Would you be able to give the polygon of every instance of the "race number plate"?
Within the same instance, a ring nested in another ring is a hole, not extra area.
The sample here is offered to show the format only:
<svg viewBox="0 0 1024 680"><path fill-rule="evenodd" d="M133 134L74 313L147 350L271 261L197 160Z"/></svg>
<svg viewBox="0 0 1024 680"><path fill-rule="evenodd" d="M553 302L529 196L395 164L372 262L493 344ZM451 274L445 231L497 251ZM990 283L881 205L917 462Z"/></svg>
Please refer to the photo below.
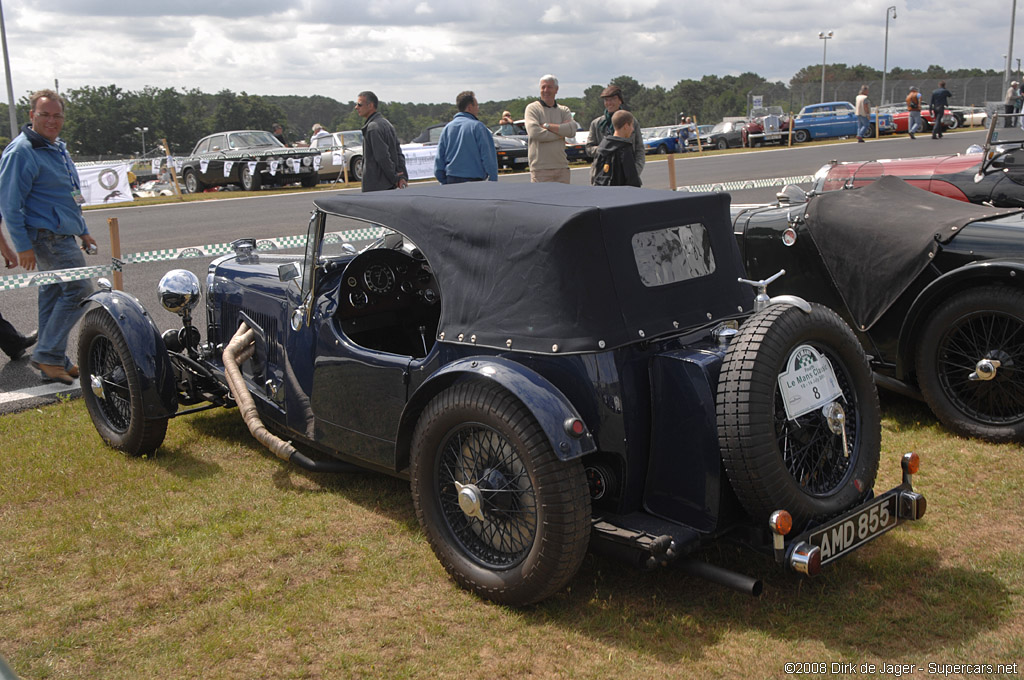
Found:
<svg viewBox="0 0 1024 680"><path fill-rule="evenodd" d="M809 534L808 541L821 549L822 565L860 547L867 542L897 526L898 522L897 511L897 494L892 493L881 497L866 505L850 516L837 520L825 527L816 530Z"/></svg>
<svg viewBox="0 0 1024 680"><path fill-rule="evenodd" d="M778 377L778 383L782 396L787 418L793 420L833 401L842 395L832 366L827 358L809 345L800 345L793 350L785 366L785 370Z"/></svg>

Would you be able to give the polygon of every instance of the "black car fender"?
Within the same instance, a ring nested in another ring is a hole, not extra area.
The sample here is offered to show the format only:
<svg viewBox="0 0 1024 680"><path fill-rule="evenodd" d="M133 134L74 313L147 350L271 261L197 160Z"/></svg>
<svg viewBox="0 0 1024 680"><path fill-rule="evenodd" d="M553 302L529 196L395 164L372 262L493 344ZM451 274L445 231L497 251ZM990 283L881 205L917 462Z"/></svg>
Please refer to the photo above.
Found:
<svg viewBox="0 0 1024 680"><path fill-rule="evenodd" d="M916 349L920 341L920 334L929 317L936 307L951 296L964 290L976 286L995 283L1024 288L1024 260L1013 260L1006 259L979 261L967 264L944 274L930 283L914 300L900 329L897 351L896 378L903 379L913 371Z"/></svg>
<svg viewBox="0 0 1024 680"><path fill-rule="evenodd" d="M168 353L160 332L144 307L136 298L122 291L104 289L90 295L82 303L94 302L103 307L110 315L122 333L129 347L139 375L145 418L164 418L172 416L176 413L178 405L174 374Z"/></svg>
<svg viewBox="0 0 1024 680"><path fill-rule="evenodd" d="M401 417L396 442L396 470L408 468L413 432L420 414L433 397L456 382L471 379L495 383L512 394L528 408L550 441L553 450L560 460L572 460L596 451L596 445L593 437L577 410L564 394L542 375L521 364L503 357L489 356L464 357L445 365L420 385L408 401ZM574 436L569 430L569 425L576 421L582 423L582 433Z"/></svg>

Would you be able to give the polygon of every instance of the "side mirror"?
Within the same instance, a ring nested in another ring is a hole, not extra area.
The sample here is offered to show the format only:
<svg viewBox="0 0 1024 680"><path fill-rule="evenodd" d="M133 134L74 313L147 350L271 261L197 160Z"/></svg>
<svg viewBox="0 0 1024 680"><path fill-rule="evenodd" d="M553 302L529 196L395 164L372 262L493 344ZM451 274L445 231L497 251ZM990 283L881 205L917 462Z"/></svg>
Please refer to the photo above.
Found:
<svg viewBox="0 0 1024 680"><path fill-rule="evenodd" d="M289 263L281 264L278 268L278 274L280 282L286 282L296 280L302 275L298 264L294 262Z"/></svg>

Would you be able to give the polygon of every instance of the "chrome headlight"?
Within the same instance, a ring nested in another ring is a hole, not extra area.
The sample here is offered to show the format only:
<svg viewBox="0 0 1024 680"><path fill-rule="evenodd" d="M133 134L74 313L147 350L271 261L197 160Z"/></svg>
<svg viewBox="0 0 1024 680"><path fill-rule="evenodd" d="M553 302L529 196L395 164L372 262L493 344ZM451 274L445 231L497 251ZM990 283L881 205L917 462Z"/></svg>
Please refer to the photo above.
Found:
<svg viewBox="0 0 1024 680"><path fill-rule="evenodd" d="M201 297L201 289L198 277L190 271L182 269L178 269L170 271L162 277L158 285L158 296L162 305L167 311L181 315L190 311L197 305Z"/></svg>

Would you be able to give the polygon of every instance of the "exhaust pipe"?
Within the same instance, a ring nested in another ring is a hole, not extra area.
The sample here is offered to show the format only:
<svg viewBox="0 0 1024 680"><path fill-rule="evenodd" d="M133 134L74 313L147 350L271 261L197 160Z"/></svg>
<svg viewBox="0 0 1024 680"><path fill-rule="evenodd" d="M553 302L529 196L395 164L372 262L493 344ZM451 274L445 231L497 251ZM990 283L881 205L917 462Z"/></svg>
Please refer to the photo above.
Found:
<svg viewBox="0 0 1024 680"><path fill-rule="evenodd" d="M242 417L253 437L279 458L307 470L317 472L355 472L364 470L354 465L340 461L315 461L296 450L291 443L283 440L272 433L263 425L252 397L242 376L240 366L251 357L255 351L255 332L243 321L223 352L222 356L227 380Z"/></svg>
<svg viewBox="0 0 1024 680"><path fill-rule="evenodd" d="M694 559L686 559L678 562L679 567L687 574L698 577L755 597L760 596L763 590L763 581L713 565L709 563Z"/></svg>

